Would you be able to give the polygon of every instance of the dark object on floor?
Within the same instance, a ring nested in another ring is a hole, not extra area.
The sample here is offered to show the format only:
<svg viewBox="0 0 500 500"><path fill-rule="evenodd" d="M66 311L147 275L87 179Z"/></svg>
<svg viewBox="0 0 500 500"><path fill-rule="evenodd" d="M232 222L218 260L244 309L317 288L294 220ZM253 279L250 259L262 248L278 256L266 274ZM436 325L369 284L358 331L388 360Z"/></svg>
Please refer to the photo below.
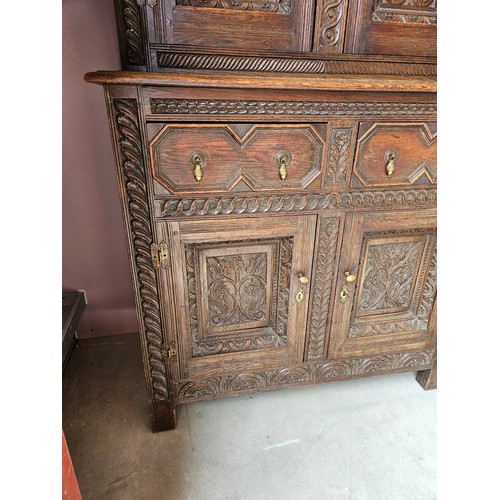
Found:
<svg viewBox="0 0 500 500"><path fill-rule="evenodd" d="M63 292L62 297L62 369L64 373L70 356L76 344L76 329L82 314L85 307L85 298L83 292L74 291L76 292Z"/></svg>

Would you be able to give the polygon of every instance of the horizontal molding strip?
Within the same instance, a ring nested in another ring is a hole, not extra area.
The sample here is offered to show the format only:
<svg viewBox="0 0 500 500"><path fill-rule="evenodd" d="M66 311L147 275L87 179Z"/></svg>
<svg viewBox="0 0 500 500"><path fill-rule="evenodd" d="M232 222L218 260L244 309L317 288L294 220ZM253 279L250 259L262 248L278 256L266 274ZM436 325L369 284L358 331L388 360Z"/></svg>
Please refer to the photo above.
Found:
<svg viewBox="0 0 500 500"><path fill-rule="evenodd" d="M233 197L225 196L206 198L173 198L155 200L156 217L202 216L207 215L257 213L270 213L338 208L357 209L362 209L378 207L384 208L399 206L405 207L418 205L427 206L437 204L437 188L427 188L425 189L374 191L362 191L348 192L271 195L264 195L241 197Z"/></svg>

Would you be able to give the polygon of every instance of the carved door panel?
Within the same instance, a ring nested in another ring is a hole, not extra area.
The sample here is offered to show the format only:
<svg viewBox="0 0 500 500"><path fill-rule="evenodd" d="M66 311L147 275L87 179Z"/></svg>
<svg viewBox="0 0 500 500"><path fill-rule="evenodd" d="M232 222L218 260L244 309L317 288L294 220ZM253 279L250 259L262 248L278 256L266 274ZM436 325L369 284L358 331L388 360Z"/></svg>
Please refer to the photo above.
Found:
<svg viewBox="0 0 500 500"><path fill-rule="evenodd" d="M434 210L426 210L415 213L364 213L350 214L346 219L343 245L338 276L334 308L335 314L329 351L329 358L349 357L361 355L394 353L433 346L435 330L436 270L436 219Z"/></svg>
<svg viewBox="0 0 500 500"><path fill-rule="evenodd" d="M173 266L171 295L177 319L179 371L180 378L201 376L266 368L280 368L300 363L304 346L304 337L309 295L308 285L299 281L300 274L309 278L311 272L316 215L172 222L160 223L160 231L165 241L169 240ZM168 286L168 280L163 279L164 286Z"/></svg>
<svg viewBox="0 0 500 500"><path fill-rule="evenodd" d="M437 24L437 0L353 0L350 4L348 24L350 28L346 32L345 52L350 53L407 55L412 56L428 56L435 57L437 48L436 28Z"/></svg>

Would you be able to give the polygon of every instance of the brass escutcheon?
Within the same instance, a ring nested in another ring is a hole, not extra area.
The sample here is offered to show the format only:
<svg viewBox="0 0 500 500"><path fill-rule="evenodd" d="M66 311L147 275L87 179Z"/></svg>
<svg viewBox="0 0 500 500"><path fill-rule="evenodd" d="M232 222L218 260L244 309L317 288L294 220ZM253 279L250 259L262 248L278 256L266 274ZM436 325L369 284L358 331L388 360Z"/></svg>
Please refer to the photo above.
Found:
<svg viewBox="0 0 500 500"><path fill-rule="evenodd" d="M304 292L302 288L300 289L299 289L297 293L295 299L296 297L296 302L299 303L304 299Z"/></svg>

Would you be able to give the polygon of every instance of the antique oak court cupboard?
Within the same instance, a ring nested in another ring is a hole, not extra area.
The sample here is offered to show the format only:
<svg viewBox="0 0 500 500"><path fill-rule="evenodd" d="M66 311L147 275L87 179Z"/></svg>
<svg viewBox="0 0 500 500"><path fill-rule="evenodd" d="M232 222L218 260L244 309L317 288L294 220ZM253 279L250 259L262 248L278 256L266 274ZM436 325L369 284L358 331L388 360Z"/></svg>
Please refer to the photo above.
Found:
<svg viewBox="0 0 500 500"><path fill-rule="evenodd" d="M436 386L436 0L115 0L123 71L87 73L87 81L104 85L130 255L146 377L154 431L174 428L176 405L212 398L401 371L416 371L419 384L430 389Z"/></svg>

